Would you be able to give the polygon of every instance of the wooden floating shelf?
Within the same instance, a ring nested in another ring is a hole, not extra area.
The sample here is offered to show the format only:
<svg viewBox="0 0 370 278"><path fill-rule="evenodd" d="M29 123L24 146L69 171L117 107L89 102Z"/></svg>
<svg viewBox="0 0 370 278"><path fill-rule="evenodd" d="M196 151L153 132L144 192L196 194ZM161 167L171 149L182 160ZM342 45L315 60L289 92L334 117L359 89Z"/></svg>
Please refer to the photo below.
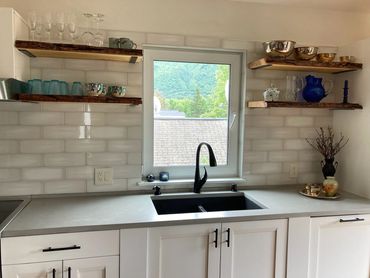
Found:
<svg viewBox="0 0 370 278"><path fill-rule="evenodd" d="M116 48L98 47L83 45L52 43L32 41L15 40L15 47L24 54L30 57L41 57L58 58L81 59L88 59L112 61L118 61L130 63L136 63L141 62L143 57L142 50L136 49L124 49Z"/></svg>
<svg viewBox="0 0 370 278"><path fill-rule="evenodd" d="M349 103L343 104L345 103L317 103L297 102L293 102L275 101L277 102L269 101L248 101L248 108L303 108L320 108L338 110L348 110L363 109L363 107L359 104Z"/></svg>
<svg viewBox="0 0 370 278"><path fill-rule="evenodd" d="M255 70L260 69L272 70L295 71L315 72L326 73L333 73L335 74L347 72L354 71L362 69L362 64L358 63L337 62L325 63L314 61L287 60L276 60L269 58L264 58L251 62L248 65L249 69Z"/></svg>
<svg viewBox="0 0 370 278"><path fill-rule="evenodd" d="M26 94L19 94L17 99L22 101L41 102L75 102L98 103L119 103L124 104L139 105L143 103L141 98L126 97L118 98L120 97L98 96L81 96L59 95L48 95Z"/></svg>

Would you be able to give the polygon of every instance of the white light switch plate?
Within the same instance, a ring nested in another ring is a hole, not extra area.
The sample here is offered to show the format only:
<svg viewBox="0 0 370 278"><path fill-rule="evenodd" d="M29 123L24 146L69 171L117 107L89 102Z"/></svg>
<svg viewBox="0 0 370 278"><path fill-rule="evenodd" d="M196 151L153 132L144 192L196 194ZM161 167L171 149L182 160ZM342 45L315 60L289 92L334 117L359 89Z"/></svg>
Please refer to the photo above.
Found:
<svg viewBox="0 0 370 278"><path fill-rule="evenodd" d="M113 183L113 169L111 168L95 168L95 182L94 180L95 185L112 185Z"/></svg>

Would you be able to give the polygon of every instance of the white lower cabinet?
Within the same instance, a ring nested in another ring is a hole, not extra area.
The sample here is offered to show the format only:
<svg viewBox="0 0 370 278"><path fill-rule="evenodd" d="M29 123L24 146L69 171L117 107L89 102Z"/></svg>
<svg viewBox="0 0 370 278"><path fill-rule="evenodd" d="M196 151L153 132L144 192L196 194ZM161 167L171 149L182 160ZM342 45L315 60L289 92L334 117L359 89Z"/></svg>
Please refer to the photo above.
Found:
<svg viewBox="0 0 370 278"><path fill-rule="evenodd" d="M57 261L55 262L44 262L40 263L24 264L8 265L2 266L2 272L3 278L52 278L62 278L62 261Z"/></svg>
<svg viewBox="0 0 370 278"><path fill-rule="evenodd" d="M2 272L3 278L119 278L119 230L116 231L105 231L46 235L6 238L1 239L1 252Z"/></svg>
<svg viewBox="0 0 370 278"><path fill-rule="evenodd" d="M121 231L121 257L120 278L126 278L243 278L247 277L262 278L285 278L287 231L287 219L275 220L223 223L179 226L163 227L143 229L130 229ZM133 253L137 255L128 256Z"/></svg>
<svg viewBox="0 0 370 278"><path fill-rule="evenodd" d="M353 216L327 217L311 218L310 231L309 271L309 278L364 278L370 277L370 215L351 215Z"/></svg>

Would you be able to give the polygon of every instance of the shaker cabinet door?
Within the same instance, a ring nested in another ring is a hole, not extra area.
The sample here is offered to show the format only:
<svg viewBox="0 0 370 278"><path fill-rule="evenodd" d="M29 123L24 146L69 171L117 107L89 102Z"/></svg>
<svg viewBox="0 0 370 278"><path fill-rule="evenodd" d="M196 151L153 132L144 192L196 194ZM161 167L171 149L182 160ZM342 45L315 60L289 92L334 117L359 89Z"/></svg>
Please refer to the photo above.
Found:
<svg viewBox="0 0 370 278"><path fill-rule="evenodd" d="M348 216L338 217L324 217L312 218L310 232L311 236L310 243L309 268L309 278L327 278L329 277L342 278L354 277L359 278L368 278L370 275L370 215L356 215Z"/></svg>
<svg viewBox="0 0 370 278"><path fill-rule="evenodd" d="M71 260L67 260L63 261L63 278L70 278L119 278L119 256L110 256L106 257L101 257L81 259Z"/></svg>
<svg viewBox="0 0 370 278"><path fill-rule="evenodd" d="M222 229L221 266L221 278L244 278L248 277L269 278L285 278L286 268L287 229L288 223L287 219L280 219L278 220L248 221L248 222L222 223Z"/></svg>
<svg viewBox="0 0 370 278"><path fill-rule="evenodd" d="M219 239L221 224L201 224L199 225L191 225L153 228L149 229L148 242L148 278L219 278L220 246ZM143 257L143 262L146 260Z"/></svg>
<svg viewBox="0 0 370 278"><path fill-rule="evenodd" d="M5 278L62 278L62 261L57 261L53 262L46 262L40 263L22 264L8 265L2 266L2 277Z"/></svg>

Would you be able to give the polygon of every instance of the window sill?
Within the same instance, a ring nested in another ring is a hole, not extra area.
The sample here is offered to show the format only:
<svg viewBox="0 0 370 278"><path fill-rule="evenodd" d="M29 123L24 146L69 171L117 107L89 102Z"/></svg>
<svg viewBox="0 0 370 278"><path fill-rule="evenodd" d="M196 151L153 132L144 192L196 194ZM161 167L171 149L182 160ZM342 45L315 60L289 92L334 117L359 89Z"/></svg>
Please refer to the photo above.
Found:
<svg viewBox="0 0 370 278"><path fill-rule="evenodd" d="M162 186L189 186L189 185L193 186L194 180L195 179L174 179L166 182L157 180L152 182L142 181L138 182L137 185L140 186L153 186L157 185ZM223 186L227 184L247 185L246 184L246 180L242 178L211 178L207 180L207 185L218 185Z"/></svg>

